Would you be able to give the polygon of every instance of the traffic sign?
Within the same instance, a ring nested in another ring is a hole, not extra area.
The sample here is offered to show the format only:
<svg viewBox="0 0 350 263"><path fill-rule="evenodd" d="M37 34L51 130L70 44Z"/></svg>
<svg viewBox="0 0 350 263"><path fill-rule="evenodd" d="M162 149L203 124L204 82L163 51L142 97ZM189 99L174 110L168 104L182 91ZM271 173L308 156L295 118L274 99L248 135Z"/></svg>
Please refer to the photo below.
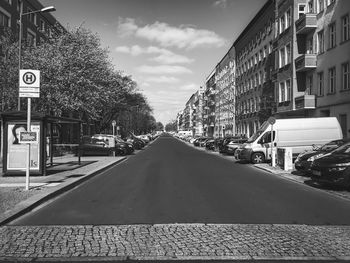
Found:
<svg viewBox="0 0 350 263"><path fill-rule="evenodd" d="M19 87L24 88L39 88L40 86L40 71L38 70L20 70L20 72Z"/></svg>
<svg viewBox="0 0 350 263"><path fill-rule="evenodd" d="M114 119L112 122L112 126L116 126L116 121Z"/></svg>
<svg viewBox="0 0 350 263"><path fill-rule="evenodd" d="M270 125L274 125L276 121L275 117L269 117L267 121Z"/></svg>
<svg viewBox="0 0 350 263"><path fill-rule="evenodd" d="M26 132L20 132L19 137L19 143L38 143L38 132L34 131L29 131L31 132L24 131Z"/></svg>
<svg viewBox="0 0 350 263"><path fill-rule="evenodd" d="M40 93L36 92L20 92L19 95L20 98L38 98L40 97Z"/></svg>

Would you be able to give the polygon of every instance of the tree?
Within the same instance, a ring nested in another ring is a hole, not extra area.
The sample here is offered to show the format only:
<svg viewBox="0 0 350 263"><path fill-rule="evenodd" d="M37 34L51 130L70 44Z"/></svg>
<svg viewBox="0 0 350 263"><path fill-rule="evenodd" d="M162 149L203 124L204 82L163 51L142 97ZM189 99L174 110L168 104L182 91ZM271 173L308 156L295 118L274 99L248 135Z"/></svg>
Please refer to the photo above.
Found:
<svg viewBox="0 0 350 263"><path fill-rule="evenodd" d="M160 122L156 122L156 125L155 130L159 131L163 131L164 129L164 125Z"/></svg>
<svg viewBox="0 0 350 263"><path fill-rule="evenodd" d="M32 110L52 115L61 116L71 116L78 117L89 123L94 123L98 131L109 129L112 121L119 118L123 119L121 114L125 112L131 112L133 116L129 118L128 128L135 127L144 130L149 130L156 125L152 114L152 110L144 96L138 92L136 82L132 80L130 76L126 76L115 70L109 58L109 51L101 47L99 36L82 27L67 30L36 46L29 46L23 45L22 52L22 68L41 70L40 99L32 99ZM18 88L18 43L8 34L0 39L0 44L3 60L0 66L1 73L0 78L2 90L2 111L14 110L17 106ZM137 106L138 110L133 112L132 108ZM24 100L21 109L25 109Z"/></svg>
<svg viewBox="0 0 350 263"><path fill-rule="evenodd" d="M178 121L174 120L170 122L165 125L165 130L168 132L173 131L177 131L177 122Z"/></svg>

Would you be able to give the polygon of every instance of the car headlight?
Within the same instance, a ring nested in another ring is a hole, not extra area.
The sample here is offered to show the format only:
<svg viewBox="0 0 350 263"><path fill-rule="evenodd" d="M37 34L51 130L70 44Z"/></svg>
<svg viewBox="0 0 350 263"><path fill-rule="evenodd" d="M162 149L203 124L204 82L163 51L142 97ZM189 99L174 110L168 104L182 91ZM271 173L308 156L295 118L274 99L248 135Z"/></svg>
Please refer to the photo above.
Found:
<svg viewBox="0 0 350 263"><path fill-rule="evenodd" d="M322 152L321 154L317 154L313 156L311 156L311 157L307 159L307 161L312 162L316 159L322 156L323 156Z"/></svg>
<svg viewBox="0 0 350 263"><path fill-rule="evenodd" d="M241 148L243 149L251 149L252 148L251 145L246 145Z"/></svg>

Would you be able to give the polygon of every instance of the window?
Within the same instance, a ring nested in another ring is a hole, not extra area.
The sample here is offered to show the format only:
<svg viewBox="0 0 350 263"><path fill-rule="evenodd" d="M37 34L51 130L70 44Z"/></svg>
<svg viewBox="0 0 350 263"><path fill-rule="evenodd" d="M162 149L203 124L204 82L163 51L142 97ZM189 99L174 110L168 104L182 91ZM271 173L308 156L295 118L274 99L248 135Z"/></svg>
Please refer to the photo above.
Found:
<svg viewBox="0 0 350 263"><path fill-rule="evenodd" d="M349 90L350 88L350 75L349 66L349 62L342 64L342 90Z"/></svg>
<svg viewBox="0 0 350 263"><path fill-rule="evenodd" d="M317 75L318 79L318 86L317 95L319 96L323 96L324 92L324 81L323 72L319 72Z"/></svg>
<svg viewBox="0 0 350 263"><path fill-rule="evenodd" d="M319 54L324 53L324 32L323 30L319 32L318 31L317 37L318 35L318 52Z"/></svg>
<svg viewBox="0 0 350 263"><path fill-rule="evenodd" d="M318 0L318 11L321 12L324 10L324 0Z"/></svg>
<svg viewBox="0 0 350 263"><path fill-rule="evenodd" d="M284 47L280 49L279 54L279 66L280 68L286 65L285 54L285 49Z"/></svg>
<svg viewBox="0 0 350 263"><path fill-rule="evenodd" d="M313 86L313 76L311 75L307 77L307 86L305 92L305 94L309 94L308 95L312 94Z"/></svg>
<svg viewBox="0 0 350 263"><path fill-rule="evenodd" d="M335 93L336 81L336 68L334 67L332 68L331 69L330 67L328 76L329 80L329 89L328 91L330 94Z"/></svg>
<svg viewBox="0 0 350 263"><path fill-rule="evenodd" d="M34 12L33 11L32 9L28 7L27 10L27 12L31 14L28 14L28 16L29 21L34 24L35 24L35 19L36 21L35 17L37 17L35 15L37 14L33 13L30 12Z"/></svg>
<svg viewBox="0 0 350 263"><path fill-rule="evenodd" d="M329 26L329 48L334 48L336 45L336 25L337 24L333 23Z"/></svg>
<svg viewBox="0 0 350 263"><path fill-rule="evenodd" d="M286 17L282 16L280 18L280 24L279 33L282 33L285 29L285 18Z"/></svg>
<svg viewBox="0 0 350 263"><path fill-rule="evenodd" d="M291 9L288 9L286 13L286 28L290 27L291 25Z"/></svg>
<svg viewBox="0 0 350 263"><path fill-rule="evenodd" d="M310 0L308 3L308 12L311 13L315 13L313 0Z"/></svg>
<svg viewBox="0 0 350 263"><path fill-rule="evenodd" d="M45 30L45 22L44 21L40 19L40 22L39 27L40 31L44 32Z"/></svg>
<svg viewBox="0 0 350 263"><path fill-rule="evenodd" d="M341 40L344 41L350 40L349 39L350 32L349 21L349 15L345 15L347 16L342 17L341 22L342 29L342 33Z"/></svg>
<svg viewBox="0 0 350 263"><path fill-rule="evenodd" d="M10 17L0 11L0 26L5 27L9 27L10 25Z"/></svg>
<svg viewBox="0 0 350 263"><path fill-rule="evenodd" d="M286 46L286 64L290 64L291 62L291 46L292 45L288 44Z"/></svg>
<svg viewBox="0 0 350 263"><path fill-rule="evenodd" d="M284 82L280 82L279 93L279 102L284 102L285 100L285 84Z"/></svg>
<svg viewBox="0 0 350 263"><path fill-rule="evenodd" d="M298 4L298 18L299 18L304 14L306 13L306 4Z"/></svg>
<svg viewBox="0 0 350 263"><path fill-rule="evenodd" d="M36 39L35 34L34 34L30 32L28 32L27 35L27 44L30 46L35 46L36 44Z"/></svg>
<svg viewBox="0 0 350 263"><path fill-rule="evenodd" d="M287 80L286 81L286 101L290 101L291 99L291 80L289 79Z"/></svg>
<svg viewBox="0 0 350 263"><path fill-rule="evenodd" d="M308 40L307 38L306 47L306 52L307 54L311 54L315 53L313 51L313 38L309 38Z"/></svg>

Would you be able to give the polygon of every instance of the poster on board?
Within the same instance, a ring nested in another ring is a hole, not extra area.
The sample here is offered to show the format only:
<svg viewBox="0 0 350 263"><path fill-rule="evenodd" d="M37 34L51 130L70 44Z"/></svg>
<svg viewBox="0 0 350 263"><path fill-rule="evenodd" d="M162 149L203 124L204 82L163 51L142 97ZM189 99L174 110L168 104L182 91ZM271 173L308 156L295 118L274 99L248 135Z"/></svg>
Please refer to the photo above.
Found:
<svg viewBox="0 0 350 263"><path fill-rule="evenodd" d="M7 155L7 170L23 170L26 168L27 150L27 144L21 144L19 141L19 133L27 130L27 124L23 122L9 122L7 129L8 140ZM39 170L40 146L40 142L36 143L32 143L30 147L30 170ZM40 138L40 124L35 122L31 124L31 131L34 131L38 133L38 137Z"/></svg>

